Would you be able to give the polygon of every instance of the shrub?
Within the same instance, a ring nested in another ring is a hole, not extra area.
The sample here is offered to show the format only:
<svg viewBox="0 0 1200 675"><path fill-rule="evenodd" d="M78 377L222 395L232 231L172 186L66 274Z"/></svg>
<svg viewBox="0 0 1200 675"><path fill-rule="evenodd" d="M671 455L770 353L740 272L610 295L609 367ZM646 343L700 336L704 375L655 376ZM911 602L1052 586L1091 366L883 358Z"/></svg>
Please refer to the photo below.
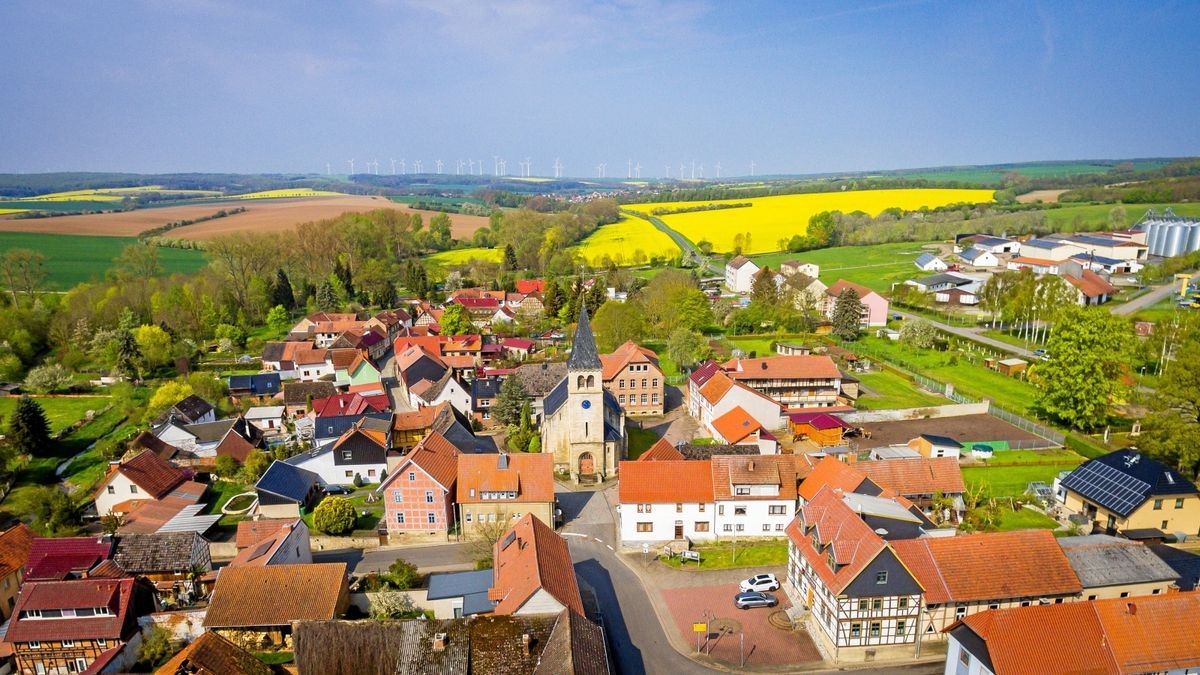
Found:
<svg viewBox="0 0 1200 675"><path fill-rule="evenodd" d="M232 456L226 455L219 455L215 461L215 471L218 476L222 478L232 478L238 472L239 468L237 462Z"/></svg>
<svg viewBox="0 0 1200 675"><path fill-rule="evenodd" d="M345 534L353 529L356 521L356 512L354 506L349 500L341 497L327 497L318 505L313 514L314 527L324 533L336 535Z"/></svg>
<svg viewBox="0 0 1200 675"><path fill-rule="evenodd" d="M355 488L360 488L364 485L364 481L360 473L356 473L352 481Z"/></svg>
<svg viewBox="0 0 1200 675"><path fill-rule="evenodd" d="M67 389L71 385L72 381L70 372L60 364L55 364L40 366L29 371L23 383L24 388L34 393L45 394Z"/></svg>
<svg viewBox="0 0 1200 675"><path fill-rule="evenodd" d="M171 632L159 626L153 625L143 639L137 662L147 665L151 670L164 663L177 651L171 641Z"/></svg>
<svg viewBox="0 0 1200 675"><path fill-rule="evenodd" d="M395 588L399 590L407 590L416 587L420 581L420 576L416 566L403 559L398 559L389 566L386 577L390 584Z"/></svg>

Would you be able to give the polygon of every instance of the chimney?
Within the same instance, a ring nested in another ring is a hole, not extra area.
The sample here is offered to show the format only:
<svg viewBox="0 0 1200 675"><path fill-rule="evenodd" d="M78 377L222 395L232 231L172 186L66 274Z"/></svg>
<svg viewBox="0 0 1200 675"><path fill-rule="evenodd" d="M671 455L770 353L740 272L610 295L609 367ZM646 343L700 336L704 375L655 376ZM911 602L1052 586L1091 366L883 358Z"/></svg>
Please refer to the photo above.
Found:
<svg viewBox="0 0 1200 675"><path fill-rule="evenodd" d="M439 632L434 635L432 642L432 651L437 652L444 652L446 647L447 635L445 632Z"/></svg>
<svg viewBox="0 0 1200 675"><path fill-rule="evenodd" d="M760 367L763 371L768 369L768 365L766 361L762 361L764 362L760 362Z"/></svg>
<svg viewBox="0 0 1200 675"><path fill-rule="evenodd" d="M498 458L498 469L503 470L508 470L508 457L507 453L501 452Z"/></svg>
<svg viewBox="0 0 1200 675"><path fill-rule="evenodd" d="M1130 602L1126 604L1128 614L1131 616L1135 616L1137 613L1137 607L1135 603Z"/></svg>
<svg viewBox="0 0 1200 675"><path fill-rule="evenodd" d="M748 463L748 471L754 472L755 468L755 462L752 458Z"/></svg>
<svg viewBox="0 0 1200 675"><path fill-rule="evenodd" d="M531 641L531 637L529 633L523 633L521 637L522 648L522 652L523 656L528 657L530 656Z"/></svg>

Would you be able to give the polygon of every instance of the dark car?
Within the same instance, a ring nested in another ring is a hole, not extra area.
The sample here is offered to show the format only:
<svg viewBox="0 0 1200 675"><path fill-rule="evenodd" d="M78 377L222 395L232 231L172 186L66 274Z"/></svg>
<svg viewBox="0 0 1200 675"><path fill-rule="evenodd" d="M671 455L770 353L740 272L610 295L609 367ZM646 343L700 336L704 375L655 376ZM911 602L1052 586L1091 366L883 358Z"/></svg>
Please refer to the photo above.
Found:
<svg viewBox="0 0 1200 675"><path fill-rule="evenodd" d="M323 487L323 492L327 495L347 495L353 492L352 488L342 485L327 485Z"/></svg>
<svg viewBox="0 0 1200 675"><path fill-rule="evenodd" d="M775 607L778 603L777 598L773 595L768 593L754 592L744 592L736 595L734 603L737 608L745 610L755 607Z"/></svg>

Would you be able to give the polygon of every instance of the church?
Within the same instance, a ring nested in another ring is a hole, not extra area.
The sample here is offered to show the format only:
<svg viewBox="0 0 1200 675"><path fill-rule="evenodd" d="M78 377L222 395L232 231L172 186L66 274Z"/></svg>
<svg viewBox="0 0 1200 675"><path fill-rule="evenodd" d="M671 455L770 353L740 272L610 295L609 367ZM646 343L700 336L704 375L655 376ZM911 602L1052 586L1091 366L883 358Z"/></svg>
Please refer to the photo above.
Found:
<svg viewBox="0 0 1200 675"><path fill-rule="evenodd" d="M567 375L544 397L544 421L542 427L542 447L544 452L553 452L556 472L569 473L574 481L601 481L616 475L618 464L628 454L624 412L615 397L603 387L601 363L586 309L582 308L575 333L571 353L567 363Z"/></svg>

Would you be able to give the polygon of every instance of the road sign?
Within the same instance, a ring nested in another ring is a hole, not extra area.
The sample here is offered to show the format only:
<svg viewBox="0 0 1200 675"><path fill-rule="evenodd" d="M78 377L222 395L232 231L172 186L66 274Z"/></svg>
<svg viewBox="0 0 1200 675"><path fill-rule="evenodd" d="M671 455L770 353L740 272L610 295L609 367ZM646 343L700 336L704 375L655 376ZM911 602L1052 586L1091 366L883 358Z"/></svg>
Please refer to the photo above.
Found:
<svg viewBox="0 0 1200 675"><path fill-rule="evenodd" d="M645 554L649 553L650 547L651 546L647 543L643 543L642 548L643 553Z"/></svg>
<svg viewBox="0 0 1200 675"><path fill-rule="evenodd" d="M706 633L708 630L708 623L693 623L692 626L693 631L697 633Z"/></svg>

